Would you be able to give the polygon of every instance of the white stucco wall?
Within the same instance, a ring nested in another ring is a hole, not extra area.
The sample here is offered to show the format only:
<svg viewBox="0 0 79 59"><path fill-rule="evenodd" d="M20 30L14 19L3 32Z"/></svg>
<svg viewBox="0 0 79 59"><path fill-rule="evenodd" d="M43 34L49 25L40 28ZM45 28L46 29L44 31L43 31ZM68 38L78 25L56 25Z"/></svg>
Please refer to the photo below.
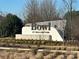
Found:
<svg viewBox="0 0 79 59"><path fill-rule="evenodd" d="M63 41L62 37L60 35L58 32L54 27L51 27L51 30L31 30L31 27L24 27L22 28L22 35L29 35L32 39L35 39L32 37L32 35L36 37L40 36L40 38L39 39L46 39L46 40L50 40L50 35L52 38L51 38L53 41ZM40 33L40 32L49 32L49 33ZM36 33L36 32L39 32L39 33ZM45 38L44 37L45 36ZM48 36L46 37L46 36ZM47 38L47 37L49 37Z"/></svg>
<svg viewBox="0 0 79 59"><path fill-rule="evenodd" d="M27 35L17 34L16 37L16 39L21 39L30 40L34 39L32 40L49 40L50 39L50 35L33 35L31 34Z"/></svg>

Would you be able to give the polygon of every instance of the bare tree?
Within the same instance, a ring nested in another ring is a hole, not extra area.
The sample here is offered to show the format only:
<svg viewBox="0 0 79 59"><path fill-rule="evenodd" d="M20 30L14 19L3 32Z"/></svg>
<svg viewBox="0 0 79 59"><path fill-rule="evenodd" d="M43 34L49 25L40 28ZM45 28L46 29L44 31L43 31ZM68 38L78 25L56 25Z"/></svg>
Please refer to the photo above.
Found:
<svg viewBox="0 0 79 59"><path fill-rule="evenodd" d="M42 0L39 4L39 1L37 0L30 0L25 4L27 4L25 8L27 8L25 10L27 14L26 16L25 14L25 18L27 22L35 22L47 20L52 20L56 18L57 16L58 18L57 12L56 14L56 9L55 5L54 0Z"/></svg>
<svg viewBox="0 0 79 59"><path fill-rule="evenodd" d="M43 0L43 2L42 2L40 7L41 9L41 16L43 20L53 20L56 16L56 9L55 5L54 0Z"/></svg>
<svg viewBox="0 0 79 59"><path fill-rule="evenodd" d="M67 37L67 39L70 39L71 40L71 39L74 39L74 33L73 33L73 23L72 22L73 22L72 13L75 7L74 7L74 5L76 3L76 0L62 0L64 4L64 12L67 12L66 14L67 14L66 20L67 19L67 26L66 26L66 32L65 32ZM65 16L66 16L66 15Z"/></svg>
<svg viewBox="0 0 79 59"><path fill-rule="evenodd" d="M25 4L27 4L25 8L27 8L25 10L27 14L27 15L24 16L27 17L27 19L26 17L27 22L36 22L39 18L39 12L38 14L39 9L38 5L39 5L37 0L27 0L29 1Z"/></svg>

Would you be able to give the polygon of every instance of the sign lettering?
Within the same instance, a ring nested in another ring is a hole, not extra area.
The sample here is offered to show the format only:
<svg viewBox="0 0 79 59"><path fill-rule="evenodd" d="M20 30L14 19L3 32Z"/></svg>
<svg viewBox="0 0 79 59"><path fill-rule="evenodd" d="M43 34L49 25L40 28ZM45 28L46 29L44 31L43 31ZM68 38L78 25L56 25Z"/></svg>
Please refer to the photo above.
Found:
<svg viewBox="0 0 79 59"><path fill-rule="evenodd" d="M51 23L48 23L48 25L42 25L32 24L32 30L51 30L50 25L51 27Z"/></svg>

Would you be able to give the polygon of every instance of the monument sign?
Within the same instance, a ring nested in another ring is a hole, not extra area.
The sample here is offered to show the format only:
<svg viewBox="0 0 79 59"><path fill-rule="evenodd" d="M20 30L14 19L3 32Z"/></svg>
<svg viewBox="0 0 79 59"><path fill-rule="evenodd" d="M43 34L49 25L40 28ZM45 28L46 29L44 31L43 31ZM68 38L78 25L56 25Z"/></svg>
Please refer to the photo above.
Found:
<svg viewBox="0 0 79 59"><path fill-rule="evenodd" d="M51 22L47 22L49 23L42 25L44 24L40 24L34 23L36 24L29 23L31 24L25 24L27 25L23 27L22 30L22 34L16 34L16 39L24 39L29 40L27 39L32 40L30 39L37 40L46 40L59 41L63 41L63 40L56 28L55 28L51 26Z"/></svg>

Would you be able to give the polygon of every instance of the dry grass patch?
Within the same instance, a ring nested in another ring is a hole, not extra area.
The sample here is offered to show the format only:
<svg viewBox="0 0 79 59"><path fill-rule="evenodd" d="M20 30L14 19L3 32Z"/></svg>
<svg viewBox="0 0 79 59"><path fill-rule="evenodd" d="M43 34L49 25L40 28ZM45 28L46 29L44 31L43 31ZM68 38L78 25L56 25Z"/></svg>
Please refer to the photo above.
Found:
<svg viewBox="0 0 79 59"><path fill-rule="evenodd" d="M69 55L68 54L67 59L75 59L74 56L75 55Z"/></svg>
<svg viewBox="0 0 79 59"><path fill-rule="evenodd" d="M64 55L60 55L55 58L56 59L65 59L65 56Z"/></svg>
<svg viewBox="0 0 79 59"><path fill-rule="evenodd" d="M36 52L38 53L34 56L38 59L43 59L44 57L43 53L41 52Z"/></svg>

